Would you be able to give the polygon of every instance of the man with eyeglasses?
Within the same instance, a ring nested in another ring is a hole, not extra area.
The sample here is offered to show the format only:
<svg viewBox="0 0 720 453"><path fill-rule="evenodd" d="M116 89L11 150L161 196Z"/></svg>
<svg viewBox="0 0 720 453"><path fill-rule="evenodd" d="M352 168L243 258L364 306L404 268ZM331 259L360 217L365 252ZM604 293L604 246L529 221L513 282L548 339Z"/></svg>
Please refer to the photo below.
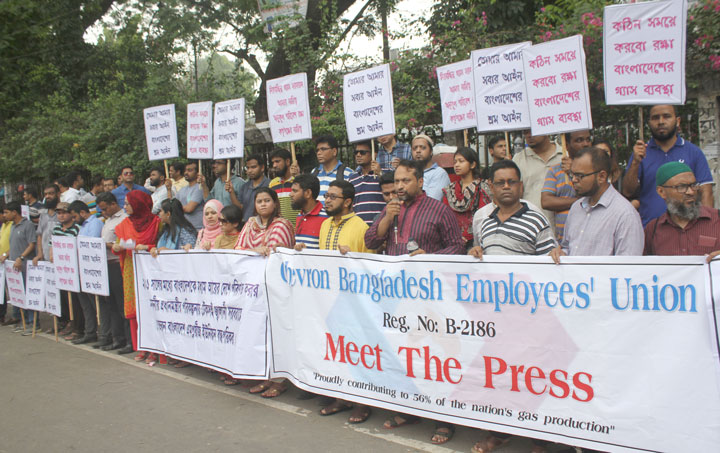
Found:
<svg viewBox="0 0 720 453"><path fill-rule="evenodd" d="M317 201L324 205L324 196L328 189L330 182L337 180L348 180L352 174L352 170L348 168L337 158L338 150L338 143L335 137L331 135L320 136L316 141L316 155L319 166L313 170L312 174L317 177L320 182L320 190ZM321 215L325 215L324 208Z"/></svg>
<svg viewBox="0 0 720 453"><path fill-rule="evenodd" d="M710 255L708 260L720 253L720 217L717 210L702 205L700 198L700 186L689 166L680 162L669 162L660 166L656 174L656 189L659 196L665 201L667 208L666 212L656 219L651 220L645 227L645 238L644 255Z"/></svg>
<svg viewBox="0 0 720 453"><path fill-rule="evenodd" d="M567 156L563 156L561 164L551 167L547 172L541 195L541 203L543 209L553 212L555 217L553 226L557 240L562 241L563 234L565 223L569 209L578 198L567 175L570 170L570 165L572 160L577 154L581 150L592 145L591 135L589 130L583 130L565 134L568 154Z"/></svg>
<svg viewBox="0 0 720 453"><path fill-rule="evenodd" d="M125 198L128 193L133 190L140 190L150 195L152 194L144 187L134 183L135 176L133 167L127 165L122 167L120 176L122 184L110 192L116 197L119 206L124 209Z"/></svg>
<svg viewBox="0 0 720 453"><path fill-rule="evenodd" d="M700 185L700 198L703 205L713 207L714 203L712 189L713 179L705 156L701 149L678 135L680 120L673 105L656 105L649 108L648 123L652 136L651 140L646 144L638 140L633 148L633 153L628 163L627 170L622 182L622 191L625 196L632 197L639 189L638 198L640 205L639 209L643 225L647 225L651 220L660 216L666 211L666 204L657 192L655 184L655 176L660 166L668 162L675 161L684 163L691 168Z"/></svg>
<svg viewBox="0 0 720 453"><path fill-rule="evenodd" d="M368 140L363 142L359 142L354 145L354 151L355 161L358 166L353 174L349 177L349 182L354 186L355 194L353 208L354 212L364 221L369 225L371 225L376 216L380 213L386 204L383 198L380 186L380 178L382 171L378 162L372 160L371 149L371 144Z"/></svg>
<svg viewBox="0 0 720 453"><path fill-rule="evenodd" d="M556 263L560 263L560 256L566 255L575 256L591 256L642 255L644 238L641 220L637 210L607 181L611 170L611 161L609 155L601 148L591 147L581 150L572 162L569 175L576 193L580 198L571 206L566 222L564 236L560 246L550 253Z"/></svg>

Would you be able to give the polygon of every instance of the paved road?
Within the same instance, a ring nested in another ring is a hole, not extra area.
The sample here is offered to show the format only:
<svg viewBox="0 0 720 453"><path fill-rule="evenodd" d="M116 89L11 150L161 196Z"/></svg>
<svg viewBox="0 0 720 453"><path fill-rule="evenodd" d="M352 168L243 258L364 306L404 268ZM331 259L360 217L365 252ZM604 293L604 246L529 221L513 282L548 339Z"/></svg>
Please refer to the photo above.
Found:
<svg viewBox="0 0 720 453"><path fill-rule="evenodd" d="M266 400L248 393L246 388L224 386L215 376L198 367L180 369L164 366L149 367L133 361L131 356L98 351L86 346L74 346L62 340L57 344L51 335L40 334L35 338L23 337L8 327L0 328L0 452L41 451L45 452L196 451L303 452L400 452L417 451L440 452L469 452L474 441L485 434L462 426L450 442L440 447L428 443L434 424L429 421L395 430L384 430L381 426L389 413L378 409L366 423L359 425L346 424L348 412L329 417L319 417L317 400L299 401L293 389L273 400ZM530 442L523 439L514 439L510 444L495 451L502 453L530 451Z"/></svg>

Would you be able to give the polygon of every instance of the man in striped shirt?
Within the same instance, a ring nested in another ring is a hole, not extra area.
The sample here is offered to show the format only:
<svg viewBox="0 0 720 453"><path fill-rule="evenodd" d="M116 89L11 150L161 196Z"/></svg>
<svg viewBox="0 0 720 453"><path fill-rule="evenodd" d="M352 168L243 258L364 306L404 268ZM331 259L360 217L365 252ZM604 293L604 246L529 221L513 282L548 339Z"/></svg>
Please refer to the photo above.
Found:
<svg viewBox="0 0 720 453"><path fill-rule="evenodd" d="M327 191L331 181L340 180L348 180L352 173L351 169L346 167L337 157L338 153L338 143L335 137L331 135L319 137L316 141L316 155L319 166L313 170L312 174L317 177L320 182L320 191L317 197L318 202L324 204L324 196Z"/></svg>
<svg viewBox="0 0 720 453"><path fill-rule="evenodd" d="M277 148L271 153L270 158L272 168L275 178L270 181L269 187L277 193L280 205L280 214L295 227L296 225L296 218L299 212L298 210L292 208L291 192L294 178L291 174L291 166L292 156L288 150L281 148Z"/></svg>
<svg viewBox="0 0 720 453"><path fill-rule="evenodd" d="M355 172L350 176L349 181L354 187L355 191L353 210L359 217L369 225L371 225L374 219L382 210L386 203L383 198L379 182L382 172L378 163L372 160L371 151L371 143L367 141L355 143L354 155L357 167Z"/></svg>
<svg viewBox="0 0 720 453"><path fill-rule="evenodd" d="M299 211L296 221L295 236L296 250L301 250L305 248L312 249L319 249L318 239L321 226L326 218L322 204L316 200L320 189L320 184L318 178L312 175L302 174L295 177L291 189L291 207Z"/></svg>
<svg viewBox="0 0 720 453"><path fill-rule="evenodd" d="M528 207L527 203L522 202L520 198L523 192L523 185L519 168L512 160L504 160L494 163L490 170L491 187L494 202L497 206L489 217L485 218L480 227L479 231L475 231L475 246L467 253L480 259L484 254L491 255L546 255L557 245L553 236L552 230L548 221L543 214Z"/></svg>

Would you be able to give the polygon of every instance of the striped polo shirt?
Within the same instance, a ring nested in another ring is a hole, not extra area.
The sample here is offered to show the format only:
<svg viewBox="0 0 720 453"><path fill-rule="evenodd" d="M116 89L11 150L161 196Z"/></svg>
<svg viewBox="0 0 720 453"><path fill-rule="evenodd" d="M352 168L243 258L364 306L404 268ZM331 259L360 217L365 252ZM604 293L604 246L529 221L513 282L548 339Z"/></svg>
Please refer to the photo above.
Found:
<svg viewBox="0 0 720 453"><path fill-rule="evenodd" d="M327 217L324 212L323 207L321 203L317 203L313 209L307 214L300 212L296 219L295 240L296 244L304 243L307 249L319 249L319 235L322 224Z"/></svg>
<svg viewBox="0 0 720 453"><path fill-rule="evenodd" d="M382 211L386 204L383 197L379 182L379 176L371 174L363 175L361 167L359 167L348 180L355 187L355 195L353 205L353 210L366 224L371 225L376 216Z"/></svg>
<svg viewBox="0 0 720 453"><path fill-rule="evenodd" d="M325 194L327 191L331 182L338 179L337 171L342 164L339 160L334 168L334 169L327 173L321 164L313 173L318 179L320 183L320 189L317 201L321 203L324 206ZM343 175L342 179L348 181L353 172L352 169L345 167L343 171ZM324 207L322 214L325 215Z"/></svg>
<svg viewBox="0 0 720 453"><path fill-rule="evenodd" d="M288 180L284 180L279 177L270 180L269 187L275 191L278 197L280 206L280 212L281 216L290 222L295 229L296 223L296 218L300 211L298 210L292 209L291 204L292 203L291 196L292 188L294 177L290 177Z"/></svg>
<svg viewBox="0 0 720 453"><path fill-rule="evenodd" d="M483 221L480 233L481 246L484 254L491 255L541 255L548 254L557 244L554 238L548 221L543 214L529 209L526 203L521 203L521 208L502 223L498 217L499 208L495 209L491 215Z"/></svg>
<svg viewBox="0 0 720 453"><path fill-rule="evenodd" d="M562 165L555 165L549 169L546 175L542 193L548 193L555 196L563 198L577 198L576 193L568 176L562 169ZM569 210L555 212L555 233L558 241L562 241L566 221Z"/></svg>

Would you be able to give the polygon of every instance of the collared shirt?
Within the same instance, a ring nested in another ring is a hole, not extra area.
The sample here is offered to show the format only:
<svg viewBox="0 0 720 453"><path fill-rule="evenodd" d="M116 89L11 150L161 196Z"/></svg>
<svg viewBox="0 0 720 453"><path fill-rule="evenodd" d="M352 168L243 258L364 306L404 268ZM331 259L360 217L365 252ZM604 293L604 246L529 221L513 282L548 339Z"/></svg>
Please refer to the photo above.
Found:
<svg viewBox="0 0 720 453"><path fill-rule="evenodd" d="M371 251L365 245L364 236L369 226L360 217L352 212L342 217L338 223L334 218L327 218L321 225L319 236L319 248L322 250L338 250L339 245L349 246L352 252L357 252L370 253Z"/></svg>
<svg viewBox="0 0 720 453"><path fill-rule="evenodd" d="M285 180L279 177L276 177L270 181L269 186L272 189L277 193L280 205L280 214L295 227L296 225L296 219L300 211L292 208L291 204L292 204L291 196L294 179L292 175L289 179Z"/></svg>
<svg viewBox="0 0 720 453"><path fill-rule="evenodd" d="M427 253L438 254L465 254L465 246L458 223L450 208L441 202L421 193L412 201L402 205L398 219L397 236L393 227L389 228L385 236L378 236L377 229L381 219L385 216L386 208L384 208L380 218L368 229L365 235L365 242L367 247L373 250L377 249L386 241L386 254L393 256L408 254L407 245L409 241L415 241L421 249Z"/></svg>
<svg viewBox="0 0 720 453"><path fill-rule="evenodd" d="M379 182L379 176L372 174L363 175L361 167L358 167L348 180L355 187L355 195L353 205L353 209L356 214L370 226L373 220L382 210L386 204L383 197Z"/></svg>
<svg viewBox="0 0 720 453"><path fill-rule="evenodd" d="M195 184L186 186L179 191L177 195L177 198L181 203L184 208L189 203L195 201L197 204L196 208L190 213L185 213L186 218L198 231L203 228L203 213L204 201L202 189L199 184L195 183Z"/></svg>
<svg viewBox="0 0 720 453"><path fill-rule="evenodd" d="M299 213L296 219L295 240L296 243L304 243L307 249L319 249L319 236L322 223L327 219L327 215L323 215L324 211L321 203L317 203L311 211L307 213Z"/></svg>
<svg viewBox="0 0 720 453"><path fill-rule="evenodd" d="M80 236L97 237L101 237L102 230L103 226L103 222L95 216L91 215L89 218L84 221L80 227L78 234Z"/></svg>
<svg viewBox="0 0 720 453"><path fill-rule="evenodd" d="M644 234L640 217L636 209L620 194L611 185L606 190L594 206L590 206L588 197L584 197L578 200L571 206L566 223L564 237L561 245L564 252L572 256L615 256L622 255L633 256L642 255L644 240Z"/></svg>
<svg viewBox="0 0 720 453"><path fill-rule="evenodd" d="M683 228L678 227L667 212L658 218L650 221L645 228L645 238L644 255L671 255L675 256L694 255L704 255L720 249L720 216L717 209L701 206L698 218L691 221Z"/></svg>
<svg viewBox="0 0 720 453"><path fill-rule="evenodd" d="M395 171L391 163L396 158L403 160L412 160L412 152L410 144L398 142L396 142L391 151L387 152L383 146L381 145L376 155L376 159L383 171Z"/></svg>
<svg viewBox="0 0 720 453"><path fill-rule="evenodd" d="M435 162L431 167L424 170L423 181L423 189L428 197L441 201L443 197L442 189L450 185L451 181L447 172Z"/></svg>
<svg viewBox="0 0 720 453"><path fill-rule="evenodd" d="M172 180L172 186L175 191L178 192L183 188L188 186L189 182L183 177L178 180Z"/></svg>
<svg viewBox="0 0 720 453"><path fill-rule="evenodd" d="M116 197L118 205L123 209L125 202L125 198L128 193L133 190L140 190L150 195L152 194L144 187L137 184L133 184L132 189L128 189L125 184L122 184L110 192Z"/></svg>
<svg viewBox="0 0 720 453"><path fill-rule="evenodd" d="M547 193L554 196L562 198L576 198L577 196L567 173L562 170L562 165L555 165L549 169L546 175L544 185L542 189L542 193ZM562 241L565 224L569 210L555 212L555 233L558 241Z"/></svg>
<svg viewBox="0 0 720 453"><path fill-rule="evenodd" d="M122 210L120 210L110 217L106 219L102 229L101 236L106 244L109 243L113 243L117 241L117 237L115 233L115 229L128 215ZM119 261L119 256L112 253L107 253L107 257L108 261Z"/></svg>
<svg viewBox="0 0 720 453"><path fill-rule="evenodd" d="M209 192L207 200L214 199L218 200L223 206L228 206L232 203L230 194L225 189L225 184L221 178L217 178L212 188ZM231 181L236 196L239 200L242 186L247 182L244 179L235 175L231 175Z"/></svg>
<svg viewBox="0 0 720 453"><path fill-rule="evenodd" d="M313 172L320 182L320 190L317 199L324 207L325 195L331 182L337 180L337 172L340 166L343 165L341 161L338 161L334 168L330 171L326 172L322 164ZM348 180L353 173L352 169L345 167L343 171L343 180Z"/></svg>
<svg viewBox="0 0 720 453"><path fill-rule="evenodd" d="M640 203L639 211L644 226L651 220L660 216L666 211L667 207L663 199L657 194L656 185L656 174L659 167L668 162L676 161L683 162L691 168L698 183L702 185L713 183L713 178L705 156L700 148L678 136L675 144L665 153L652 138L648 143L645 158L641 161L638 171L638 177L640 184L638 199ZM633 160L633 154L627 164L629 168Z"/></svg>
<svg viewBox="0 0 720 453"><path fill-rule="evenodd" d="M502 221L498 218L499 207L495 209L491 215L483 221L479 235L483 254L494 255L544 255L549 253L557 244L554 238L549 223L542 213L530 209L527 204L521 203L521 208L506 220Z"/></svg>
<svg viewBox="0 0 720 453"><path fill-rule="evenodd" d="M151 198L153 202L152 211L153 214L159 214L161 207L161 203L168 198L167 186L163 184L156 188L156 190L152 193ZM177 197L177 192L173 186L172 186L171 192L173 197Z"/></svg>
<svg viewBox="0 0 720 453"><path fill-rule="evenodd" d="M9 252L10 244L10 239L12 228L13 222L8 221L3 223L0 229L0 255L4 254Z"/></svg>
<svg viewBox="0 0 720 453"><path fill-rule="evenodd" d="M84 202L88 207L91 215L99 217L102 215L98 212L96 200L96 195L91 192L87 192L81 196L80 200Z"/></svg>
<svg viewBox="0 0 720 453"><path fill-rule="evenodd" d="M559 146L555 145L555 152L547 162L540 157L529 147L518 153L512 159L517 165L521 172L521 177L524 188L524 192L523 197L538 207L542 207L541 196L547 173L554 166L561 164L562 156L562 151ZM554 229L555 221L555 213L548 210L543 210L543 213Z"/></svg>
<svg viewBox="0 0 720 453"><path fill-rule="evenodd" d="M60 202L64 202L71 203L74 201L79 200L81 196L79 191L77 189L70 187L68 190L60 194Z"/></svg>
<svg viewBox="0 0 720 453"><path fill-rule="evenodd" d="M9 248L8 257L11 261L17 259L31 243L35 243L37 239L36 227L34 223L24 218L22 218L20 222L12 225ZM36 254L36 250L33 250L33 252L26 256L26 259L30 259L34 258Z"/></svg>
<svg viewBox="0 0 720 453"><path fill-rule="evenodd" d="M41 213L38 224L37 231L37 235L41 237L43 256L45 260L49 259L51 244L51 238L53 230L58 223L56 211L53 211L52 217L47 211Z"/></svg>
<svg viewBox="0 0 720 453"><path fill-rule="evenodd" d="M263 177L262 181L256 186L254 186L254 182L250 180L243 184L239 191L239 195L238 197L243 207L243 222L247 222L248 219L254 215L255 205L255 196L258 190L263 187L268 187L270 181L267 177Z"/></svg>

